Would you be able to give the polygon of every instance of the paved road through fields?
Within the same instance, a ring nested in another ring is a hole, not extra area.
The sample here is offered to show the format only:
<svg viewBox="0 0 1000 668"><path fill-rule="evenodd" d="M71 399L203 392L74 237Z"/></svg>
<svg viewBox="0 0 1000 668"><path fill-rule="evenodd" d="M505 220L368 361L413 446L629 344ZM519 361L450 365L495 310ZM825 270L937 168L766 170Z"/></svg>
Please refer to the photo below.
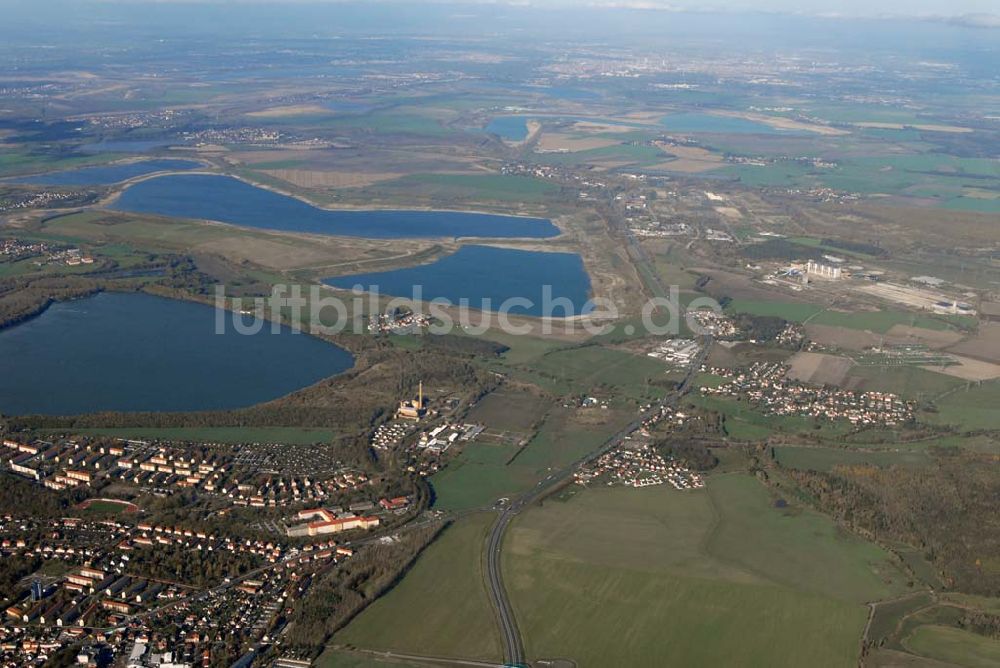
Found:
<svg viewBox="0 0 1000 668"><path fill-rule="evenodd" d="M508 666L524 665L526 660L523 643L514 612L503 583L501 557L503 538L506 530L516 515L526 507L539 500L572 477L579 467L601 456L619 446L624 439L640 428L645 421L659 413L662 408L675 405L690 388L695 375L706 358L712 342L711 338L705 338L700 352L677 388L603 443L600 447L562 469L552 473L530 490L510 499L502 509L487 538L485 558L485 573L487 588L493 604L500 628L505 660Z"/></svg>

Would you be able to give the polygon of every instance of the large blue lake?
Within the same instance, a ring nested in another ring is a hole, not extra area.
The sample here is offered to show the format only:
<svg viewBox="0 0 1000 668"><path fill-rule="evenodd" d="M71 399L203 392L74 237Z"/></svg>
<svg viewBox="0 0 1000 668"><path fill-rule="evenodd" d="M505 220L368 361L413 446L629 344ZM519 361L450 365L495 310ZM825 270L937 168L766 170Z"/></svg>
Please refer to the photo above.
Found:
<svg viewBox="0 0 1000 668"><path fill-rule="evenodd" d="M549 286L552 299L567 298L572 306L572 316L588 312L593 308L588 302L591 283L578 254L528 251L482 246L468 245L462 247L455 253L428 264L391 271L342 276L325 279L325 283L338 288L351 289L357 284L369 292L375 286L380 294L410 298L414 296L414 286L420 286L423 301L440 298L459 305L464 298L475 309L498 311L505 300L518 297L530 300L532 305L513 305L507 310L513 314L562 317L567 315L562 308L546 311L544 301L544 286Z"/></svg>
<svg viewBox="0 0 1000 668"><path fill-rule="evenodd" d="M268 322L258 334L244 335L237 333L227 312L225 333L215 334L216 309L206 305L163 298L139 293L102 293L88 299L54 304L38 317L0 331L0 414L72 414L105 410L136 411L174 411L224 409L247 406L279 397L354 366L350 353L311 336L285 328L273 335Z"/></svg>
<svg viewBox="0 0 1000 668"><path fill-rule="evenodd" d="M164 171L188 170L201 166L199 162L177 159L155 159L135 162L79 168L17 178L9 181L15 183L46 185L102 185L116 183L147 174Z"/></svg>
<svg viewBox="0 0 1000 668"><path fill-rule="evenodd" d="M522 141L527 137L529 132L527 124L528 117L523 116L500 116L492 119L485 128L486 132L497 135L505 140L512 141Z"/></svg>
<svg viewBox="0 0 1000 668"><path fill-rule="evenodd" d="M211 220L249 227L321 234L375 238L465 237L541 238L559 235L559 229L547 219L451 211L375 210L350 211L321 209L303 201L248 184L228 176L200 174L176 174L148 179L126 188L112 207L120 210L176 217Z"/></svg>

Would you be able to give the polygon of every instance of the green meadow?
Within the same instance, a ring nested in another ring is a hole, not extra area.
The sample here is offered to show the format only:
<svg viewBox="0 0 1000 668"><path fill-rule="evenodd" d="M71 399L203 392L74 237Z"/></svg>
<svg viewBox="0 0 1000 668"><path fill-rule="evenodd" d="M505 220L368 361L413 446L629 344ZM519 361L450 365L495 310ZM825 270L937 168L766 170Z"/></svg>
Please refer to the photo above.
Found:
<svg viewBox="0 0 1000 668"><path fill-rule="evenodd" d="M741 473L711 477L706 490L680 492L664 487L642 489L600 488L573 495L567 502L550 501L527 512L515 522L505 548L505 575L530 657L567 657L581 666L640 665L855 666L859 639L867 616L863 602L903 591L904 579L883 550L841 532L830 519L807 510L775 507L771 495L758 481Z"/></svg>

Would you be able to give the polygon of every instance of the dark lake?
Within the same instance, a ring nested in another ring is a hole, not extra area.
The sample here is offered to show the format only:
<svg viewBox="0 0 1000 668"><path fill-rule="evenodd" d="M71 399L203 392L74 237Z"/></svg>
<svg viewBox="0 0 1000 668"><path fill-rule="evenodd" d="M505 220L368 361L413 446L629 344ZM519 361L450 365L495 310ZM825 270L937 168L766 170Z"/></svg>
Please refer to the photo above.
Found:
<svg viewBox="0 0 1000 668"><path fill-rule="evenodd" d="M486 132L497 135L503 139L510 141L522 141L527 137L529 132L527 124L527 117L523 116L500 116L492 119L485 128Z"/></svg>
<svg viewBox="0 0 1000 668"><path fill-rule="evenodd" d="M136 411L181 411L238 408L277 398L352 367L354 359L347 351L308 335L285 328L273 335L268 322L258 334L243 335L236 332L228 312L224 334L215 334L216 309L210 306L136 293L101 293L90 298L55 304L38 317L0 331L0 414L72 414L105 410Z"/></svg>
<svg viewBox="0 0 1000 668"><path fill-rule="evenodd" d="M588 312L592 309L588 302L591 283L578 254L516 250L484 246L468 245L462 247L455 253L428 264L391 271L333 277L323 281L331 286L350 289L359 284L366 290L377 285L379 294L412 298L414 285L422 286L422 299L426 301L437 298L447 299L454 305L466 298L472 308L497 311L502 303L509 298L519 297L531 300L532 306L515 306L509 309L509 313L536 316L546 315L543 302L543 286L551 286L552 299L567 298L572 305L572 315ZM557 318L567 315L559 308L549 313Z"/></svg>
<svg viewBox="0 0 1000 668"><path fill-rule="evenodd" d="M147 174L164 171L187 170L201 166L199 162L177 159L154 159L136 162L88 167L47 173L10 179L11 183L46 185L102 185L115 183Z"/></svg>
<svg viewBox="0 0 1000 668"><path fill-rule="evenodd" d="M149 179L127 187L113 205L114 209L183 218L211 220L249 227L311 233L374 238L471 237L516 238L521 237L540 238L556 236L560 231L547 219L452 211L383 210L325 210L294 198L251 185L229 176L200 174L173 174Z"/></svg>

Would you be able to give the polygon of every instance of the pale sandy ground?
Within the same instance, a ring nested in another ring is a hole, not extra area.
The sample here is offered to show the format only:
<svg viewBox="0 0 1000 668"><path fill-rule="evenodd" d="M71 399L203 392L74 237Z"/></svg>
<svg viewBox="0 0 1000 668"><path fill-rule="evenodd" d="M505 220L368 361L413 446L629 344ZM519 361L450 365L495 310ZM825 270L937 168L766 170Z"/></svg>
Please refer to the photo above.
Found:
<svg viewBox="0 0 1000 668"><path fill-rule="evenodd" d="M965 340L949 348L949 352L993 362L1000 362L1000 323L992 323L982 322L976 335Z"/></svg>
<svg viewBox="0 0 1000 668"><path fill-rule="evenodd" d="M743 214L737 209L733 207L718 206L713 209L720 214L730 219L734 220L738 220L743 218Z"/></svg>
<svg viewBox="0 0 1000 668"><path fill-rule="evenodd" d="M563 133L544 132L536 146L537 152L575 152L602 148L619 144L618 140L600 137L581 137Z"/></svg>
<svg viewBox="0 0 1000 668"><path fill-rule="evenodd" d="M825 384L836 385L842 384L854 363L849 358L819 353L807 352L799 352L792 356L788 361L790 368L788 372L789 377L803 382L821 385Z"/></svg>
<svg viewBox="0 0 1000 668"><path fill-rule="evenodd" d="M540 134L543 125L537 120L530 120L525 123L528 130L528 134L522 142L522 144L526 144L534 140Z"/></svg>
<svg viewBox="0 0 1000 668"><path fill-rule="evenodd" d="M892 343L902 343L919 342L931 348L943 348L957 343L963 339L963 335L953 331L940 331L900 324L895 324L886 332L886 341Z"/></svg>
<svg viewBox="0 0 1000 668"><path fill-rule="evenodd" d="M805 327L806 333L811 340L821 345L828 346L835 346L849 350L860 351L878 345L882 337L867 331L858 330L837 326L808 323Z"/></svg>
<svg viewBox="0 0 1000 668"><path fill-rule="evenodd" d="M723 165L716 163L707 162L682 159L675 160L651 165L647 169L655 171L670 171L680 173L689 173L693 174L717 169Z"/></svg>
<svg viewBox="0 0 1000 668"><path fill-rule="evenodd" d="M345 188L362 187L396 179L404 175L393 173L371 173L294 169L278 169L274 170L262 170L260 172L304 188Z"/></svg>
<svg viewBox="0 0 1000 668"><path fill-rule="evenodd" d="M922 367L928 370L970 381L982 381L1000 378L1000 365L988 362L960 356L952 356L958 364L943 367L937 366L928 366Z"/></svg>
<svg viewBox="0 0 1000 668"><path fill-rule="evenodd" d="M724 166L724 162L721 156L701 147L687 146L675 146L659 142L655 145L667 155L675 156L676 159L653 165L649 168L656 170L670 171L686 173L698 173L712 170Z"/></svg>
<svg viewBox="0 0 1000 668"><path fill-rule="evenodd" d="M717 163L724 162L721 156L705 148L694 146L671 145L663 142L656 142L656 146L666 153L680 158L698 161Z"/></svg>
<svg viewBox="0 0 1000 668"><path fill-rule="evenodd" d="M658 122L666 113L665 111L660 110L656 111L644 111L628 113L621 117L625 120L631 121L650 122Z"/></svg>
<svg viewBox="0 0 1000 668"><path fill-rule="evenodd" d="M276 118L300 115L319 114L332 114L332 111L319 105L291 105L289 106L280 106L247 113L245 116L263 118Z"/></svg>
<svg viewBox="0 0 1000 668"><path fill-rule="evenodd" d="M626 133L636 130L635 126L613 124L607 123L602 123L599 121L577 121L572 127L574 131L592 133Z"/></svg>
<svg viewBox="0 0 1000 668"><path fill-rule="evenodd" d="M907 124L895 123L873 122L857 122L852 125L863 128L901 130L910 127L920 130L951 133L969 133L974 131L970 128L938 124Z"/></svg>
<svg viewBox="0 0 1000 668"><path fill-rule="evenodd" d="M978 199L993 200L1000 199L1000 193L993 191L977 188L964 187L962 192L962 196Z"/></svg>
<svg viewBox="0 0 1000 668"><path fill-rule="evenodd" d="M741 118L765 124L778 129L795 130L800 130L828 136L836 136L850 134L848 131L823 125L798 121L786 118L753 113L742 112L713 111L714 115Z"/></svg>

